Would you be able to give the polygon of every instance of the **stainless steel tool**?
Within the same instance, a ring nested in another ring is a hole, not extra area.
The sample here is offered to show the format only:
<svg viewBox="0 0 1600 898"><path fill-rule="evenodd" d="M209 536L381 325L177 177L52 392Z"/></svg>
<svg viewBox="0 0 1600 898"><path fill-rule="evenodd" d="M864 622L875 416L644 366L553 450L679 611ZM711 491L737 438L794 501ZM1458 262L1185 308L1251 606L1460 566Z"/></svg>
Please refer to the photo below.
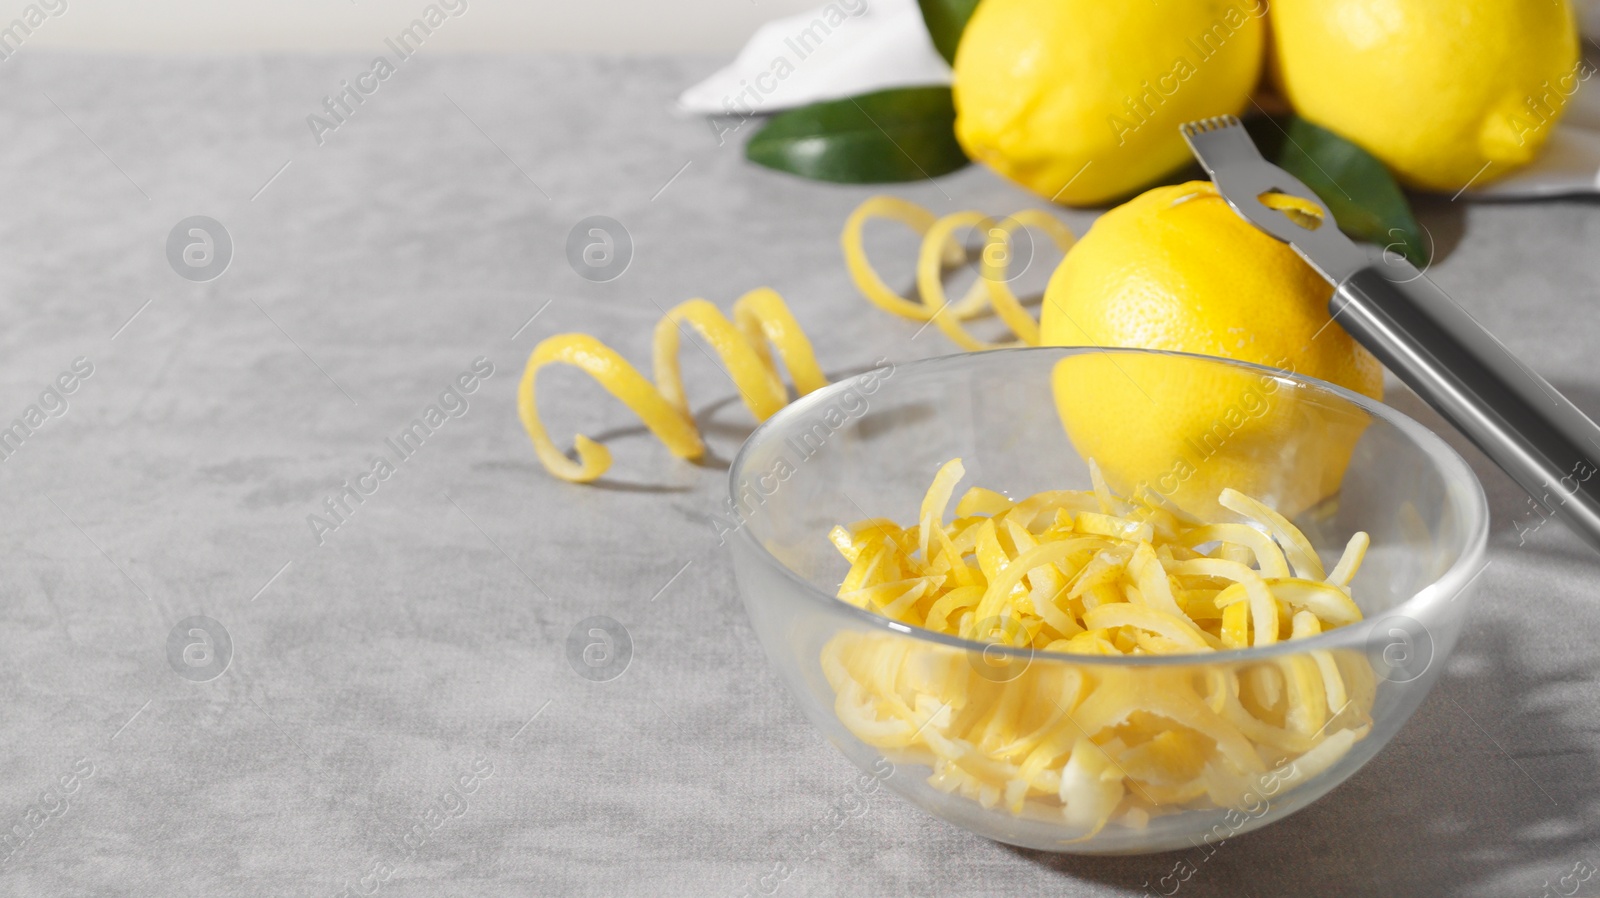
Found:
<svg viewBox="0 0 1600 898"><path fill-rule="evenodd" d="M1597 552L1600 546L1600 427L1522 361L1417 269L1402 259L1375 261L1339 230L1325 204L1301 181L1264 159L1237 117L1227 116L1187 123L1180 128L1191 149L1234 211L1263 231L1288 244L1335 287L1328 308L1333 318L1501 467L1537 501L1575 531ZM1321 225L1310 229L1264 204L1261 197L1272 192L1296 196L1320 207Z"/></svg>

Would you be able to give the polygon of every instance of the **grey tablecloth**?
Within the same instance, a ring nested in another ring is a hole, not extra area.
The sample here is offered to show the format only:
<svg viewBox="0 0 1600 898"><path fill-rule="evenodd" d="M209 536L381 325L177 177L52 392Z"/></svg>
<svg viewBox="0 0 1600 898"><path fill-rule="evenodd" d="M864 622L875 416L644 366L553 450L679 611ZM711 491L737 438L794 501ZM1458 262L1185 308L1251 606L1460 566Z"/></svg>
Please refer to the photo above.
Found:
<svg viewBox="0 0 1600 898"><path fill-rule="evenodd" d="M1181 855L1090 860L1018 851L962 833L880 792L840 824L830 809L852 803L853 769L802 720L755 645L709 519L724 471L676 462L579 374L552 372L543 395L555 433L610 434L619 487L556 483L537 466L513 410L520 365L537 340L565 329L594 331L643 366L661 308L696 295L723 303L763 283L787 295L830 370L949 351L939 334L868 311L847 282L835 236L848 210L872 191L813 185L748 166L702 122L671 115L669 99L711 61L412 57L378 81L367 57L171 60L57 55L27 47L0 65L0 422L33 415L22 445L0 463L0 701L0 893L20 895L328 895L374 889L393 896L848 894L895 895L1155 895ZM1510 482L1465 448L1490 491L1496 523L1482 600L1444 680L1387 752L1324 801L1199 863L1183 894L1536 895L1600 856L1597 562L1556 524L1540 528ZM1598 216L1589 202L1467 206L1438 199L1419 208L1442 254L1434 278L1591 412L1600 410ZM630 267L608 284L579 278L567 255L568 232L591 214L620 221L634 246ZM729 457L749 425L721 372L688 350L689 387L717 457ZM592 614L619 620L633 643L630 667L610 682L581 678L568 657L568 633ZM981 169L895 190L937 208L1009 211L1032 200ZM233 243L229 267L204 283L205 241L179 233L194 265L169 259L168 233L194 214L216 219ZM377 89L341 124L324 107L324 96L358 82ZM435 403L447 413L404 453L389 444ZM347 481L371 491L345 515L327 511ZM443 396L464 372L474 391ZM401 453L383 478L363 476Z"/></svg>

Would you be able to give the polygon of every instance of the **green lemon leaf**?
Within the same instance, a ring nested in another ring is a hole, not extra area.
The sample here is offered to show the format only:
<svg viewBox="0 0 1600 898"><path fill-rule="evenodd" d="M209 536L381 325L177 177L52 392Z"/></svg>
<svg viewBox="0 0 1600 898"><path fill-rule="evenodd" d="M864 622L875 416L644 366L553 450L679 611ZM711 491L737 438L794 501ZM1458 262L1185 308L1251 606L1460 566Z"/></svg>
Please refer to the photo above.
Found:
<svg viewBox="0 0 1600 898"><path fill-rule="evenodd" d="M755 163L811 179L842 183L877 183L910 181L940 176L970 164L954 136L954 107L949 87L917 87L890 89L838 100L816 103L774 116L747 144L744 155Z"/></svg>
<svg viewBox="0 0 1600 898"><path fill-rule="evenodd" d="M1304 182L1326 203L1341 230L1356 239L1372 242L1403 256L1419 268L1426 266L1432 249L1414 217L1407 198L1384 165L1365 150L1333 132L1295 116L1264 116L1251 119L1246 125L1264 156Z"/></svg>
<svg viewBox="0 0 1600 898"><path fill-rule="evenodd" d="M918 0L925 24L936 49L947 62L953 65L957 47L967 23L978 4L978 0Z"/></svg>

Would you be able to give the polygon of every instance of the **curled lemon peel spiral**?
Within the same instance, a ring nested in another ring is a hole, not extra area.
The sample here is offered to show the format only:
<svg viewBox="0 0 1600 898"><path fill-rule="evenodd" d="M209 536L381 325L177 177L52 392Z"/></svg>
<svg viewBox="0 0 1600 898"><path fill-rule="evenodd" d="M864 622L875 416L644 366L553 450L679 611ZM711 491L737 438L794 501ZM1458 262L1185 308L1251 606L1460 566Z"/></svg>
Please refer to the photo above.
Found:
<svg viewBox="0 0 1600 898"><path fill-rule="evenodd" d="M1063 256L1077 241L1076 235L1054 215L1041 210L1029 209L1014 213L990 230L991 240L984 248L981 271L988 290L991 303L999 316L1024 345L1036 345L1040 343L1039 323L1028 313L1010 288L1008 275L1011 257L1010 244L1013 234L1024 228L1036 230L1048 236Z"/></svg>
<svg viewBox="0 0 1600 898"><path fill-rule="evenodd" d="M625 359L609 347L587 334L560 334L541 341L532 352L519 385L518 398L519 415L540 461L550 473L566 481L588 483L603 475L611 464L611 451L581 433L574 438L578 462L573 462L553 443L539 418L536 401L536 378L540 369L551 364L564 364L583 370L615 397L627 405L674 454L691 461L702 456L705 448L692 422Z"/></svg>
<svg viewBox="0 0 1600 898"><path fill-rule="evenodd" d="M694 329L720 359L750 412L761 422L788 403L787 393L776 368L774 355L784 363L802 396L827 384L811 344L779 294L768 288L757 288L735 301L733 321L705 299L691 299L669 310L656 327L654 341L654 384L617 352L589 334L559 334L539 342L530 355L518 389L518 413L542 465L553 475L568 482L589 483L604 475L613 461L608 448L580 433L573 442L578 459L575 463L552 441L539 416L536 394L537 373L548 364L563 364L581 369L631 410L674 456L692 461L702 458L706 448L691 415L683 387L678 357L685 327Z"/></svg>
<svg viewBox="0 0 1600 898"><path fill-rule="evenodd" d="M654 337L654 366L657 388L665 399L688 418L689 410L681 379L679 353L684 324L693 327L721 360L746 405L758 420L765 420L787 403L786 391L770 361L764 360L744 334L711 303L703 299L691 299L671 309L657 324Z"/></svg>
<svg viewBox="0 0 1600 898"><path fill-rule="evenodd" d="M917 321L931 321L956 345L967 352L1021 345L1039 345L1040 326L1009 287L1013 243L1018 232L1029 228L1045 234L1063 255L1077 240L1073 232L1056 217L1042 210L1027 209L999 221L971 209L939 218L924 207L896 197L875 196L862 203L847 220L840 238L848 270L859 291L874 305L893 314ZM916 281L920 303L907 300L888 287L872 264L864 248L863 235L866 222L879 218L902 222L924 238L917 256ZM974 229L984 236L977 277L963 298L951 302L944 289L944 272L967 261L965 249L955 235L964 229ZM990 343L972 336L961 323L981 313L988 305L1016 336L1014 343Z"/></svg>
<svg viewBox="0 0 1600 898"><path fill-rule="evenodd" d="M733 307L735 322L764 364L771 366L770 348L776 350L794 383L797 394L802 396L828 385L828 380L817 363L811 342L778 293L770 288L762 287L751 291L739 299Z"/></svg>
<svg viewBox="0 0 1600 898"><path fill-rule="evenodd" d="M902 222L924 239L938 219L932 212L917 204L891 196L879 195L868 199L855 209L847 220L841 236L841 244L849 273L857 286L869 301L892 314L918 321L927 321L934 314L925 305L906 300L887 285L877 273L865 251L863 241L864 226L870 219L881 218ZM957 267L966 261L966 250L952 239L937 246L938 256L945 267ZM975 289L947 313L959 318L970 317L983 309L985 296Z"/></svg>
<svg viewBox="0 0 1600 898"><path fill-rule="evenodd" d="M971 336L955 317L944 308L949 304L943 285L942 247L953 242L955 233L962 228L982 228L989 223L988 216L976 211L963 211L938 219L927 232L918 257L916 281L919 295L931 321L954 343L964 351L972 352L997 347ZM985 292L984 277L973 283L970 295L988 296ZM987 244L984 253L989 253Z"/></svg>

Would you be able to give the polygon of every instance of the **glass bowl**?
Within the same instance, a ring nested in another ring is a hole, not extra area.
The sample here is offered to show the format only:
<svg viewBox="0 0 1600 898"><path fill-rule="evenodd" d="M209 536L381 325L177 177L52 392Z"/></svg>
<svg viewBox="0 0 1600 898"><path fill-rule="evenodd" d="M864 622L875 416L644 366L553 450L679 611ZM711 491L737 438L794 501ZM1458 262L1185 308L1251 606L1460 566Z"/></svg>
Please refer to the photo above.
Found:
<svg viewBox="0 0 1600 898"><path fill-rule="evenodd" d="M814 392L778 413L754 431L733 463L721 530L732 549L741 596L763 648L809 720L864 773L929 813L981 836L1032 849L1089 854L1130 854L1212 845L1292 814L1351 776L1393 737L1436 681L1457 639L1468 592L1483 562L1488 516L1483 489L1465 462L1433 433L1391 408L1337 386L1274 369L1183 353L1075 348L1028 348L952 356L879 368ZM1045 490L1092 488L1084 446L1103 453L1118 446L1113 433L1138 435L1138 450L1099 460L1112 487L1212 521L1228 514L1207 503L1217 485L1236 485L1294 520L1330 568L1357 530L1370 534L1371 547L1350 588L1364 619L1317 635L1259 647L1181 655L1079 655L968 641L890 620L834 597L849 566L827 538L831 527L880 516L910 526L937 467L960 456L968 472L958 491L977 484L1018 499ZM1144 734L1168 725L1206 757L1203 795L1187 783L1142 781L1116 728L1136 713ZM1320 728L1264 704L1312 670L1337 671L1344 699L1328 680ZM949 731L954 722L1000 718L1031 734L1029 745L981 746L971 730ZM1032 750L1053 739L1044 761L1019 774ZM1072 392L1076 406L1057 412L1057 390ZM1062 760L1080 736L1096 743ZM1249 488L1215 479L1243 476Z"/></svg>

